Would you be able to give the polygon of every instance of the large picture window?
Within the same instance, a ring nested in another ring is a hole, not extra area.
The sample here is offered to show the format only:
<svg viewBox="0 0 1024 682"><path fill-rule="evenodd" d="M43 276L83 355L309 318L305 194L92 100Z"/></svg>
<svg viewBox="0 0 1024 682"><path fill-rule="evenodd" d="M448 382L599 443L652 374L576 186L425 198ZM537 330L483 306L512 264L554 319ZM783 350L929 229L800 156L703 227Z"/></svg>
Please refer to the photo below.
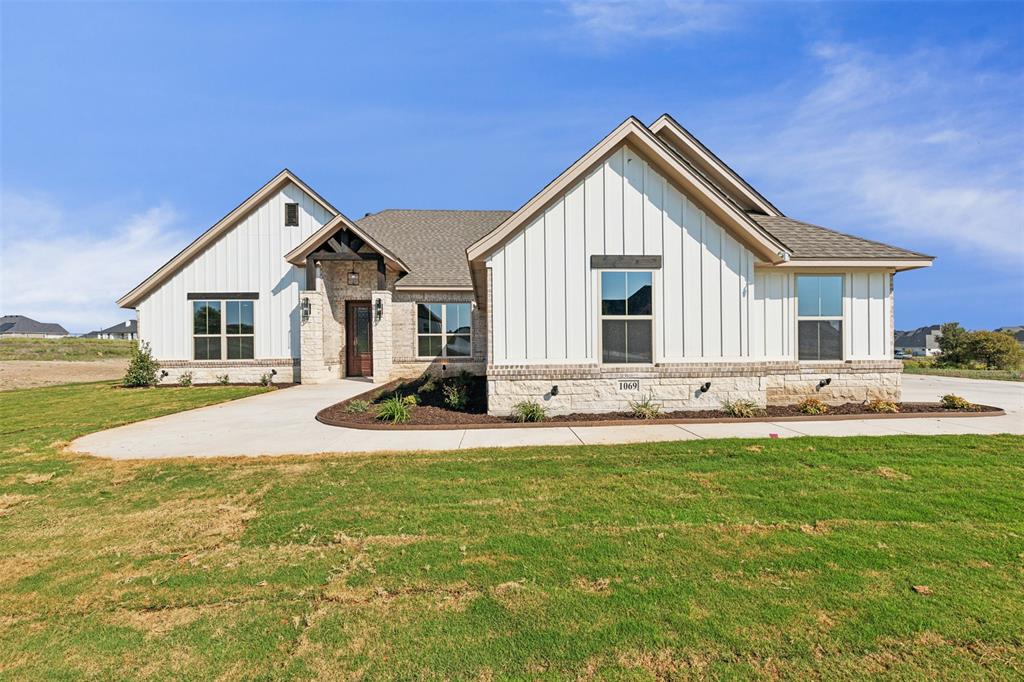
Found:
<svg viewBox="0 0 1024 682"><path fill-rule="evenodd" d="M192 300L194 360L243 359L254 359L254 308L252 300Z"/></svg>
<svg viewBox="0 0 1024 682"><path fill-rule="evenodd" d="M842 340L843 292L843 275L799 275L797 279L798 317L798 356L800 360L843 360Z"/></svg>
<svg viewBox="0 0 1024 682"><path fill-rule="evenodd" d="M471 353L471 305L467 303L419 303L417 307L417 353L419 357L468 357Z"/></svg>
<svg viewBox="0 0 1024 682"><path fill-rule="evenodd" d="M601 326L602 362L609 364L632 363L653 363L653 274L648 271L603 271L601 275Z"/></svg>

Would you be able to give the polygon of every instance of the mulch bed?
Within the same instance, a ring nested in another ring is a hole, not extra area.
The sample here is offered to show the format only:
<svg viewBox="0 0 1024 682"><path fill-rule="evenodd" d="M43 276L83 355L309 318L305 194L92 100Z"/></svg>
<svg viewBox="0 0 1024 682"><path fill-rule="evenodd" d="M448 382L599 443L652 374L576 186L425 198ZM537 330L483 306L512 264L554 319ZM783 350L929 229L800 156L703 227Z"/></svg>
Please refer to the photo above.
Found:
<svg viewBox="0 0 1024 682"><path fill-rule="evenodd" d="M584 426L653 424L658 423L743 422L848 419L902 418L943 415L963 417L978 416L998 416L1006 413L1000 408L978 405L972 410L947 409L936 403L899 403L900 413L872 413L861 403L849 403L829 407L829 412L822 415L808 415L801 412L794 405L770 406L758 418L734 418L722 410L709 410L665 412L655 419L638 419L629 412L562 414L542 423L516 423L512 418L489 415L486 411L486 380L479 376L468 381L469 400L465 411L456 411L444 406L441 380L424 387L425 379L392 382L321 410L315 418L322 423L335 426L368 429L426 429ZM376 404L393 395L418 395L421 404L411 409L411 420L403 424L386 423L376 418ZM361 400L372 404L363 412L349 412L350 403Z"/></svg>
<svg viewBox="0 0 1024 682"><path fill-rule="evenodd" d="M236 386L241 387L246 386L251 387L263 385L258 382L233 382L226 384L222 384L218 382L198 383L194 383L186 387L181 386L175 382L161 383L154 386L146 387L126 387L118 383L111 387L120 390L136 390L140 388L156 388L160 389L173 388L188 388L193 387L198 388L219 386L232 387ZM299 385L293 382L275 382L267 387L273 389L282 389Z"/></svg>

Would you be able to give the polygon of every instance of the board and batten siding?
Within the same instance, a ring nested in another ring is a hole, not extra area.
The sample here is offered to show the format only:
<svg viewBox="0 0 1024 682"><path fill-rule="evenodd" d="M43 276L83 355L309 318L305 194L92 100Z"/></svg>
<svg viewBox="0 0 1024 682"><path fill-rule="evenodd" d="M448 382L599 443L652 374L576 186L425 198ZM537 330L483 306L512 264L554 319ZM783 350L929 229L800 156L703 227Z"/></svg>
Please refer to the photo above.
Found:
<svg viewBox="0 0 1024 682"><path fill-rule="evenodd" d="M565 192L486 260L491 272L493 364L599 362L599 272L590 269L591 255L661 255L663 267L654 273L655 361L661 363L744 359L787 360L796 358L796 291L793 273L754 267L757 257L632 149L624 145ZM890 334L888 276L883 272L845 274L845 345L847 359L888 358L886 334Z"/></svg>
<svg viewBox="0 0 1024 682"><path fill-rule="evenodd" d="M189 360L193 359L191 303L187 298L189 293L258 292L259 298L254 304L255 359L300 358L299 293L304 281L304 270L287 262L283 256L331 219L331 214L295 184L288 184L256 208L196 257L165 281L137 306L140 339L150 343L155 357L162 360ZM299 227L284 227L284 203L299 203Z"/></svg>

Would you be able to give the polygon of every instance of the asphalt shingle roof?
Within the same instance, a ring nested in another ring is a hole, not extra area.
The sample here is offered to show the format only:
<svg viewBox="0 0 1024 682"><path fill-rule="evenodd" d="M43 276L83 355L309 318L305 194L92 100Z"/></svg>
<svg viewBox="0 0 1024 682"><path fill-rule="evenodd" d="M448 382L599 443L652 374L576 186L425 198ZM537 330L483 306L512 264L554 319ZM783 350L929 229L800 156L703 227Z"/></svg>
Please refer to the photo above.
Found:
<svg viewBox="0 0 1024 682"><path fill-rule="evenodd" d="M27 317L20 315L5 315L0 318L0 334L35 334L68 335L68 333L61 325L54 323L42 323Z"/></svg>
<svg viewBox="0 0 1024 682"><path fill-rule="evenodd" d="M491 231L511 215L512 211L472 210L420 210L388 209L367 216L355 222L372 238L389 248L409 266L411 272L398 282L398 287L460 287L473 286L466 254L467 247Z"/></svg>
<svg viewBox="0 0 1024 682"><path fill-rule="evenodd" d="M857 237L826 228L785 217L780 217L751 214L751 218L790 249L793 258L802 259L930 259L930 256L878 242Z"/></svg>

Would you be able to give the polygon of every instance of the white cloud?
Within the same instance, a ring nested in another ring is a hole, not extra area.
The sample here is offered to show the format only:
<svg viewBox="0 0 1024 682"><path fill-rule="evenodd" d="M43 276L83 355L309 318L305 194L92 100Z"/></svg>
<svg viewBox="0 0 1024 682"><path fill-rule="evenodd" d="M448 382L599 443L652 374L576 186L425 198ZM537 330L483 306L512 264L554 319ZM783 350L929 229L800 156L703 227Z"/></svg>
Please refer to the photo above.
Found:
<svg viewBox="0 0 1024 682"><path fill-rule="evenodd" d="M731 25L735 12L733 6L721 3L711 3L700 0L687 1L671 0L649 1L611 1L571 0L565 4L576 27L600 43L609 43L630 39L668 38L700 33L719 31Z"/></svg>
<svg viewBox="0 0 1024 682"><path fill-rule="evenodd" d="M997 267L1019 269L1024 263L1024 194L1021 190L1023 134L1019 119L1024 81L1020 73L997 71L988 58L995 46L981 46L966 50L940 49L919 50L887 57L845 45L819 45L813 50L820 76L805 83L786 83L742 106L744 120L729 122L726 157L736 160L785 212L788 207L794 216L923 251L958 251L981 257Z"/></svg>
<svg viewBox="0 0 1024 682"><path fill-rule="evenodd" d="M60 323L75 333L104 327L132 317L132 311L118 310L114 301L150 274L180 248L184 236L173 228L177 219L175 211L167 206L157 206L109 224L101 217L91 218L83 225L83 211L68 211L41 195L4 192L0 223L0 270L0 310L5 314L23 314L40 321Z"/></svg>

